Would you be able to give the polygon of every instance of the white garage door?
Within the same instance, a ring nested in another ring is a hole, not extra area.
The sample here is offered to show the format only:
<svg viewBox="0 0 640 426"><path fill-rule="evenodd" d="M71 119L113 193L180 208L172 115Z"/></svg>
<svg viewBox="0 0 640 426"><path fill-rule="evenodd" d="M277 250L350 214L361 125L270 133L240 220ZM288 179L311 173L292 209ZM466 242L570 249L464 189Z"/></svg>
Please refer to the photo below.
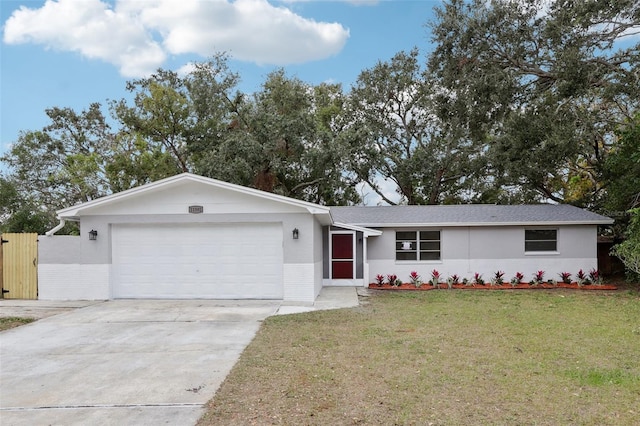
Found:
<svg viewBox="0 0 640 426"><path fill-rule="evenodd" d="M281 299L283 295L282 268L283 263L282 224L261 223L257 224L188 224L114 225L112 230L113 298L158 298L257 299Z"/></svg>

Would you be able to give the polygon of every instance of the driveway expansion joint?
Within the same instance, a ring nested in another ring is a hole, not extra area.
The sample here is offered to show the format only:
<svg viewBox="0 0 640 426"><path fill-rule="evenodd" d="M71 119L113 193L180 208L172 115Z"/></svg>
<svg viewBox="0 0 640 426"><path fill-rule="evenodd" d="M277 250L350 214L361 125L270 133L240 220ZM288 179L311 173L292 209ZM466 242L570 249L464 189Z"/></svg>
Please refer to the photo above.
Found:
<svg viewBox="0 0 640 426"><path fill-rule="evenodd" d="M152 403L150 404L98 404L76 405L45 406L31 407L4 407L0 408L0 412L5 411L27 411L50 410L78 409L95 408L128 408L151 407L174 407L181 408L179 407L191 408L204 406L200 403Z"/></svg>

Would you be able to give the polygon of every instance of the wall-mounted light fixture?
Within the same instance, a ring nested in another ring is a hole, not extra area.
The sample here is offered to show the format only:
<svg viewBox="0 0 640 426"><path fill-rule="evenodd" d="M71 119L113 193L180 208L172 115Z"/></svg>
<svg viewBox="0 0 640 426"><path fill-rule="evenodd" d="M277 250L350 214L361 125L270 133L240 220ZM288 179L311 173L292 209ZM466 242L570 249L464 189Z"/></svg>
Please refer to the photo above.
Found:
<svg viewBox="0 0 640 426"><path fill-rule="evenodd" d="M97 240L98 231L96 230L93 230L89 231L89 240Z"/></svg>
<svg viewBox="0 0 640 426"><path fill-rule="evenodd" d="M292 237L297 240L299 237L299 232L298 228L294 228L292 232Z"/></svg>

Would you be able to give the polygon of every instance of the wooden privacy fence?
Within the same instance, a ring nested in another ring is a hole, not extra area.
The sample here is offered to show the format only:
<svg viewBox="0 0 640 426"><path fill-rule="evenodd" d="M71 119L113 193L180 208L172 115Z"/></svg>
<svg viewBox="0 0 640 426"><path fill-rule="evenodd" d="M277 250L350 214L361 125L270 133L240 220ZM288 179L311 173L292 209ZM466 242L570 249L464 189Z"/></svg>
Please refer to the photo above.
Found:
<svg viewBox="0 0 640 426"><path fill-rule="evenodd" d="M6 233L1 235L2 243L0 246L0 275L2 282L2 289L3 297L9 299L37 299L38 295L37 282L38 246L37 233Z"/></svg>

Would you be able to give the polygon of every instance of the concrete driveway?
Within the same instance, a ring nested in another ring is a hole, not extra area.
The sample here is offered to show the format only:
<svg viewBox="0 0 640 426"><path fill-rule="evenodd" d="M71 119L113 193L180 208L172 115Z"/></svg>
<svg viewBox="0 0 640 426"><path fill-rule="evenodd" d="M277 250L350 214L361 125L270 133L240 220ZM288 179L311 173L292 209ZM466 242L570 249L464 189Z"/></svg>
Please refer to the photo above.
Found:
<svg viewBox="0 0 640 426"><path fill-rule="evenodd" d="M3 426L16 425L193 425L203 412L203 406L213 395L256 332L262 320L278 311L280 303L265 301L195 301L117 300L94 304L45 318L40 321L0 333L0 422Z"/></svg>

